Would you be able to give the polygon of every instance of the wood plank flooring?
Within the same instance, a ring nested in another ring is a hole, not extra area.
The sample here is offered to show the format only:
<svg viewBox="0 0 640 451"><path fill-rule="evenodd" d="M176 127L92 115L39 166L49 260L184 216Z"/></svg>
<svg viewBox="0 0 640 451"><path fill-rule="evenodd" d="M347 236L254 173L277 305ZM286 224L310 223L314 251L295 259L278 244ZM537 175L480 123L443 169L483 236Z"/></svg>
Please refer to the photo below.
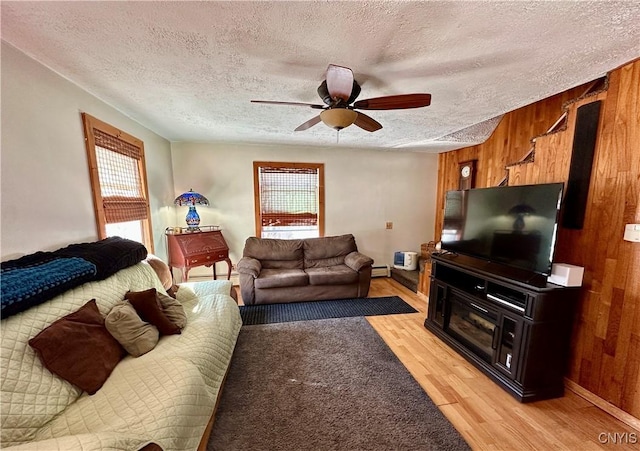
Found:
<svg viewBox="0 0 640 451"><path fill-rule="evenodd" d="M521 404L422 326L426 315L426 298L418 295L391 279L379 278L373 279L369 297L398 295L420 312L411 314L368 317L369 321L439 408L475 450L553 450L631 449L638 450L640 446L640 432L619 421L573 392L567 390L564 397L552 400ZM614 436L617 443L613 444Z"/></svg>
<svg viewBox="0 0 640 451"><path fill-rule="evenodd" d="M390 278L377 278L372 280L369 296L373 297L398 295L420 313L368 317L369 322L385 341L442 412L475 450L595 450L599 449L636 450L640 449L640 432L619 421L581 397L568 390L563 398L526 404L521 404L422 326L426 315L426 298L416 294Z"/></svg>

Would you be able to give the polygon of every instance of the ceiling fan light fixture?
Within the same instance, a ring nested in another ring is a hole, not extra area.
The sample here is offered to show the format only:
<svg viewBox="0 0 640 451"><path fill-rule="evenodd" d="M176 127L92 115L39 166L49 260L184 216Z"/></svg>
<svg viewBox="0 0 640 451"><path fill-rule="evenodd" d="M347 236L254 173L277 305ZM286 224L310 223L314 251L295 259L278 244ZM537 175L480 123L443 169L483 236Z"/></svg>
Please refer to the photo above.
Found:
<svg viewBox="0 0 640 451"><path fill-rule="evenodd" d="M323 123L332 128L338 130L345 128L353 124L356 120L358 116L358 113L350 109L344 108L332 108L324 110L320 113L320 117Z"/></svg>

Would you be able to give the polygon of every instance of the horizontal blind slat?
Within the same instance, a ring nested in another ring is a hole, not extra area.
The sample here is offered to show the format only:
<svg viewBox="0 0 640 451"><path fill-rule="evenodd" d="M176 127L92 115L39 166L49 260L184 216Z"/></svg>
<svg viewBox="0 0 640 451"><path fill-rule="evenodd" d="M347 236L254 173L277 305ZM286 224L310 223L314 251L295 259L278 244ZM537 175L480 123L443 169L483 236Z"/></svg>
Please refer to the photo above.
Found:
<svg viewBox="0 0 640 451"><path fill-rule="evenodd" d="M117 196L103 198L103 206L105 214L106 223L117 223L124 222L147 219L147 201L143 198L134 198Z"/></svg>
<svg viewBox="0 0 640 451"><path fill-rule="evenodd" d="M95 144L96 145L118 153L140 160L142 157L141 149L134 145L102 131L98 129L93 128Z"/></svg>

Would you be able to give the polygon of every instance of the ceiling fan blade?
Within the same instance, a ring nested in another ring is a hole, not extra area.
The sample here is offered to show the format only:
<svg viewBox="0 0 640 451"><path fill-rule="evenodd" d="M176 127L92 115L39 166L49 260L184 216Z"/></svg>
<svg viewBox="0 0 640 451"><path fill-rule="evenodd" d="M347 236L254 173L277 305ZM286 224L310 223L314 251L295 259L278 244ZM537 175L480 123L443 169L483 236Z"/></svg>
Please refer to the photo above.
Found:
<svg viewBox="0 0 640 451"><path fill-rule="evenodd" d="M301 131L306 130L317 124L321 121L320 115L318 115L302 124L295 129L295 131Z"/></svg>
<svg viewBox="0 0 640 451"><path fill-rule="evenodd" d="M403 95L398 95L381 97L361 100L354 103L353 107L357 109L374 110L403 109L416 108L429 106L431 102L431 94L405 94Z"/></svg>
<svg viewBox="0 0 640 451"><path fill-rule="evenodd" d="M323 105L307 103L299 102L291 102L275 101L255 100L251 100L252 103L270 104L277 105L300 106L305 106L316 109L323 109L324 107Z"/></svg>
<svg viewBox="0 0 640 451"><path fill-rule="evenodd" d="M369 132L373 132L382 128L382 125L372 118L364 113L358 112L358 115L354 123L357 126Z"/></svg>
<svg viewBox="0 0 640 451"><path fill-rule="evenodd" d="M353 87L354 78L351 69L344 67L330 64L327 69L327 73L326 78L328 91L332 99L340 99L346 102L350 98Z"/></svg>

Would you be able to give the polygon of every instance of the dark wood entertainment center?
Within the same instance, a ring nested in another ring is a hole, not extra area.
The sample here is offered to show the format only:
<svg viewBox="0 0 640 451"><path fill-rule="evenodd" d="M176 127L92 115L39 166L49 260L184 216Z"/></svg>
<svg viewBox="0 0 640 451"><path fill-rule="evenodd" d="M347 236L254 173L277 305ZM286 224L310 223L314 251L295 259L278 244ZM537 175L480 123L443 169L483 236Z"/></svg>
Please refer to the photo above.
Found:
<svg viewBox="0 0 640 451"><path fill-rule="evenodd" d="M432 254L432 266L427 317L424 325L522 403L563 396L564 390L563 382L568 360L572 325L580 288L567 288L548 283L544 277L535 276L528 272L465 256L448 253Z"/></svg>

